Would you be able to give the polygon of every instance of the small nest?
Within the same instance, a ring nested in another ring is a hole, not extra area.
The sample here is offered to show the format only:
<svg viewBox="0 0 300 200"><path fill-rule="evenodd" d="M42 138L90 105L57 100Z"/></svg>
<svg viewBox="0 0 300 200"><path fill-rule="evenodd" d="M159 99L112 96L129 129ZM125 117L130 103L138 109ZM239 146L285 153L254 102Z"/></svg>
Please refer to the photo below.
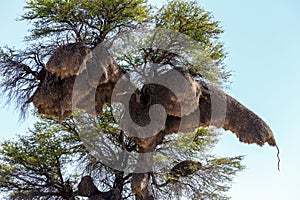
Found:
<svg viewBox="0 0 300 200"><path fill-rule="evenodd" d="M71 43L73 44L69 44L59 47L53 54L46 65L46 70L62 78L66 78L71 76L78 75L80 72L80 68L82 64L86 61L91 50L85 45L82 43Z"/></svg>
<svg viewBox="0 0 300 200"><path fill-rule="evenodd" d="M193 174L201 169L203 169L203 167L201 163L197 161L187 160L185 160L175 165L171 170L169 174L173 177L171 178L178 179L180 177L185 177Z"/></svg>

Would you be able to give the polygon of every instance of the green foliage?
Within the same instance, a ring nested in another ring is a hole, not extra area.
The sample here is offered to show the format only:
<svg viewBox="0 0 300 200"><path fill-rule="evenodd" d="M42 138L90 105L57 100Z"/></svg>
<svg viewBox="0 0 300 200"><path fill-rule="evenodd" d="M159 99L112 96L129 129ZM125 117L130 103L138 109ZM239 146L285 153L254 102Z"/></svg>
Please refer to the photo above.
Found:
<svg viewBox="0 0 300 200"><path fill-rule="evenodd" d="M124 0L120 1L94 0L90 1L80 0L37 0L35 1L27 1L25 8L27 12L23 14L21 19L29 21L32 25L31 36L28 37L29 40L35 40L39 38L53 38L53 41L68 42L82 41L93 47L108 38L125 30L129 31L141 24L147 24L154 25L158 28L162 28L182 33L188 36L200 44L201 50L200 54L207 54L210 58L203 61L203 55L194 59L194 64L183 66L189 69L191 74L195 76L200 76L215 83L221 85L223 81L227 82L231 72L226 71L223 62L226 55L223 49L223 44L219 41L219 37L223 30L219 27L219 23L213 20L213 16L201 8L196 1L184 1L178 0L170 1L160 9L156 11L153 17L150 16L150 6L147 5L145 0L136 0L132 1ZM147 56L150 53L146 52Z"/></svg>
<svg viewBox="0 0 300 200"><path fill-rule="evenodd" d="M201 43L203 47L206 47L212 45L212 39L217 39L222 32L217 21L214 21L211 14L205 11L198 5L196 1L189 1L171 0L173 1L168 1L167 5L163 6L158 12L156 16L156 24L157 26L173 30L185 34L189 36L195 40Z"/></svg>
<svg viewBox="0 0 300 200"><path fill-rule="evenodd" d="M158 188L157 193L161 198L174 199L180 199L184 196L188 199L205 199L209 200L230 199L225 194L230 188L232 180L237 173L244 169L244 167L241 163L243 156L229 157L224 157L220 158L210 153L217 143L219 134L215 129L209 129L200 128L193 133L185 134L176 134L167 136L163 145L158 148L166 149L166 151L162 151L162 154L158 154L155 158L158 162L163 163L163 166L168 166L167 170L163 168L157 169L156 178L158 182L165 186ZM187 170L189 169L195 171L192 175L185 177L181 177L167 172L175 165L184 160L191 160L199 162L202 166L200 170L194 169L199 166L193 165L187 166L187 169L182 168L182 170ZM163 184L167 181L172 184Z"/></svg>
<svg viewBox="0 0 300 200"><path fill-rule="evenodd" d="M44 119L44 120L36 123L33 130L30 130L29 134L21 136L14 140L9 141L5 141L1 144L0 153L1 157L0 168L0 190L10 195L11 199L39 199L43 197L46 199L50 197L57 199L71 199L74 188L71 186L78 181L75 174L67 174L71 163L75 161L82 152L80 147L81 143L75 132L68 132L64 131L63 127L57 124L50 123L49 119Z"/></svg>
<svg viewBox="0 0 300 200"><path fill-rule="evenodd" d="M44 116L35 124L34 129L27 134L10 141L5 141L1 144L0 153L1 160L0 169L0 191L5 192L10 195L12 199L20 197L34 199L45 199L52 197L58 199L65 199L76 196L75 193L78 182L78 175L89 174L93 176L102 190L109 190L115 185L120 184L124 194L130 194L130 187L129 182L131 175L125 174L109 167L105 165L99 160L89 154L88 150L81 140L81 134L85 134L86 129L92 129L97 133L92 140L97 141L97 137L103 137L110 141L114 145L125 148L128 151L138 151L137 147L131 139L123 135L119 128L115 126L110 109L106 109L105 113L101 116L93 117L82 112L76 112L73 117L68 119L61 124L56 120ZM220 158L210 155L211 150L217 142L215 131L208 129L199 129L197 132L186 135L176 135L168 137L164 140L164 144L160 145L157 149L166 149L163 154L159 154L154 158L156 161L156 168L153 174L158 183L169 182L163 187L157 187L155 191L158 197L168 199L175 199L184 196L190 199L199 199L200 197L204 199L226 199L225 192L229 189L232 178L244 168L241 164L242 157L224 158ZM188 159L200 162L203 167L194 169L192 165L187 167L195 173L185 177L178 176L174 177L169 173L171 169L176 163ZM120 175L119 179L114 178Z"/></svg>
<svg viewBox="0 0 300 200"><path fill-rule="evenodd" d="M0 72L1 78L0 85L2 92L8 95L8 101L16 101L16 105L21 107L24 114L33 93L42 80L46 63L57 47L67 43L82 42L89 46L94 47L101 42L105 41L121 32L132 32L139 26L161 28L168 31L156 34L156 44L165 47L171 46L175 52L168 52L168 48L162 50L150 45L148 49L135 49L127 55L122 55L119 63L127 63L127 66L120 66L127 71L131 71L147 74L155 73L155 64L174 66L180 66L188 69L193 76L203 78L219 85L224 85L229 81L230 72L226 71L223 61L226 54L223 49L223 45L218 38L222 32L218 22L213 19L212 14L205 11L194 1L184 1L178 0L170 1L160 9L152 10L145 0L136 0L132 1L126 0L47 0L33 0L26 1L25 12L20 19L29 22L31 29L26 50L18 50L8 47L0 49ZM177 35L172 35L172 31L182 33L197 43L190 46L183 43ZM146 43L154 39L140 37ZM182 59L182 55L190 55L191 63L187 58ZM137 70L138 66L142 71Z"/></svg>
<svg viewBox="0 0 300 200"><path fill-rule="evenodd" d="M240 171L244 169L244 166L241 165L242 156L233 157L227 158L228 157L220 158L210 157L208 156L206 161L202 162L203 168L192 175L185 177L175 177L169 174L168 173L166 177L169 181L173 181L173 183L159 189L158 194L161 198L168 199L182 199L182 197L189 199L219 200L231 199L224 194L230 189L232 180L235 175Z"/></svg>
<svg viewBox="0 0 300 200"><path fill-rule="evenodd" d="M206 11L198 5L197 1L170 0L168 3L158 10L158 11L155 15L155 23L157 27L159 27L179 32L188 36L192 39L198 42L202 48L198 50L200 55L204 53L209 55L212 62L206 63L202 63L203 60L200 56L198 62L196 59L196 64L188 67L192 75L197 76L201 76L206 79L216 83L220 84L224 81L227 82L231 72L226 71L224 66L223 61L226 56L226 54L223 49L223 43L219 41L220 34L224 31L219 27L219 22L214 20L212 14Z"/></svg>
<svg viewBox="0 0 300 200"><path fill-rule="evenodd" d="M76 0L37 0L33 1L27 1L25 8L27 12L23 14L21 19L29 21L33 26L30 39L34 40L38 38L53 36L57 37L60 39L67 38L74 41L88 41L92 43L98 43L104 40L109 35L111 35L115 32L122 31L124 28L133 26L145 21L145 20L148 15L148 9L145 0Z"/></svg>

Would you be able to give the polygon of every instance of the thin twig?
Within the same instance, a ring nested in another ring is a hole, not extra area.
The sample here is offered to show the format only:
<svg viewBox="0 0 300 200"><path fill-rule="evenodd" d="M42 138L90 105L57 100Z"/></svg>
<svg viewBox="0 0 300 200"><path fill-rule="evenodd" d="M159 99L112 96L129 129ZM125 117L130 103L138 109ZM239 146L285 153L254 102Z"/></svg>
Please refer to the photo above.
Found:
<svg viewBox="0 0 300 200"><path fill-rule="evenodd" d="M277 147L277 143L275 146L277 150L278 166L278 171L280 171L280 162L281 162L280 158L279 154L280 156L280 151L278 145Z"/></svg>

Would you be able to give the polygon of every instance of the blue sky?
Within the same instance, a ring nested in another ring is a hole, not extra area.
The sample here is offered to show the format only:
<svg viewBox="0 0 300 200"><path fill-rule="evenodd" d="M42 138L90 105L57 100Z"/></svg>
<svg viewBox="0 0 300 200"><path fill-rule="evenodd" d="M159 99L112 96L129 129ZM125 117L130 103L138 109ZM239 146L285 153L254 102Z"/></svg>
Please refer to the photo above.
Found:
<svg viewBox="0 0 300 200"><path fill-rule="evenodd" d="M226 63L229 69L233 70L232 84L229 93L263 118L270 126L274 133L281 151L281 172L276 171L276 150L268 146L261 147L239 143L235 136L229 132L224 134L215 152L225 156L242 154L246 156L244 163L247 169L237 177L230 193L234 200L270 199L274 200L287 199L298 199L300 193L298 187L300 160L298 153L300 149L297 143L300 138L298 133L300 120L299 114L300 108L300 81L299 77L300 69L299 52L300 41L299 37L300 33L300 2L289 0L267 0L261 1L257 0L247 1L229 0L223 1L211 0L199 1L205 9L212 12L225 31L222 38L229 54Z"/></svg>
<svg viewBox="0 0 300 200"><path fill-rule="evenodd" d="M298 198L300 194L298 187L300 176L298 169L300 168L300 151L298 127L300 123L300 81L299 77L300 71L299 49L300 45L300 11L300 2L295 0L266 0L262 1L256 0L248 1L228 0L224 1L210 0L203 0L198 3L212 13L226 32L222 36L228 55L226 62L228 69L233 70L232 84L228 92L230 94L259 115L269 124L273 131L281 151L281 172L277 171L276 149L269 146L260 147L241 143L231 132L225 132L213 153L225 156L246 155L244 162L246 169L235 178L233 186L229 193L233 200L263 200L267 199L277 200ZM15 46L19 48L25 47L22 41L28 27L25 22L16 22L15 20L22 12L23 1L11 0L0 6L0 45ZM18 113L12 109L13 105L8 108L0 108L0 138L11 138L17 133L23 133L34 120L30 118L24 122L18 122ZM0 103L4 101L4 97L0 97Z"/></svg>

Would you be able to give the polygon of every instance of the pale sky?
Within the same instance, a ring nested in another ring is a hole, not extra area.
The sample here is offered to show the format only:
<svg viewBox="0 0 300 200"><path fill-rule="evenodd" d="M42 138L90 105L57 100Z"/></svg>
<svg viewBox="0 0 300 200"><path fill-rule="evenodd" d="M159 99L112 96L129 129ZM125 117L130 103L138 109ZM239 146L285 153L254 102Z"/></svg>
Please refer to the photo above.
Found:
<svg viewBox="0 0 300 200"><path fill-rule="evenodd" d="M299 199L300 193L298 186L300 162L299 152L300 154L298 126L300 122L300 81L299 77L300 71L299 49L300 45L300 2L295 0L253 0L249 1L229 0L224 1L210 0L198 1L206 10L211 11L226 32L222 36L228 55L226 60L227 68L233 71L232 84L228 92L237 99L260 116L269 124L273 131L281 152L281 172L277 171L276 149L269 146L260 147L241 143L231 132L224 133L218 145L213 153L225 156L246 155L243 163L247 168L234 179L234 183L229 193L233 200L266 200ZM13 21L22 13L23 1L11 0L4 1L0 8L0 23L1 27L0 36L0 45L16 46L18 49L23 47L22 41L28 27L26 23ZM18 113L12 110L12 105L8 108L0 108L0 138L4 139L14 137L16 133L24 133L34 120L30 118L23 122L18 122ZM5 100L0 96L1 103Z"/></svg>

